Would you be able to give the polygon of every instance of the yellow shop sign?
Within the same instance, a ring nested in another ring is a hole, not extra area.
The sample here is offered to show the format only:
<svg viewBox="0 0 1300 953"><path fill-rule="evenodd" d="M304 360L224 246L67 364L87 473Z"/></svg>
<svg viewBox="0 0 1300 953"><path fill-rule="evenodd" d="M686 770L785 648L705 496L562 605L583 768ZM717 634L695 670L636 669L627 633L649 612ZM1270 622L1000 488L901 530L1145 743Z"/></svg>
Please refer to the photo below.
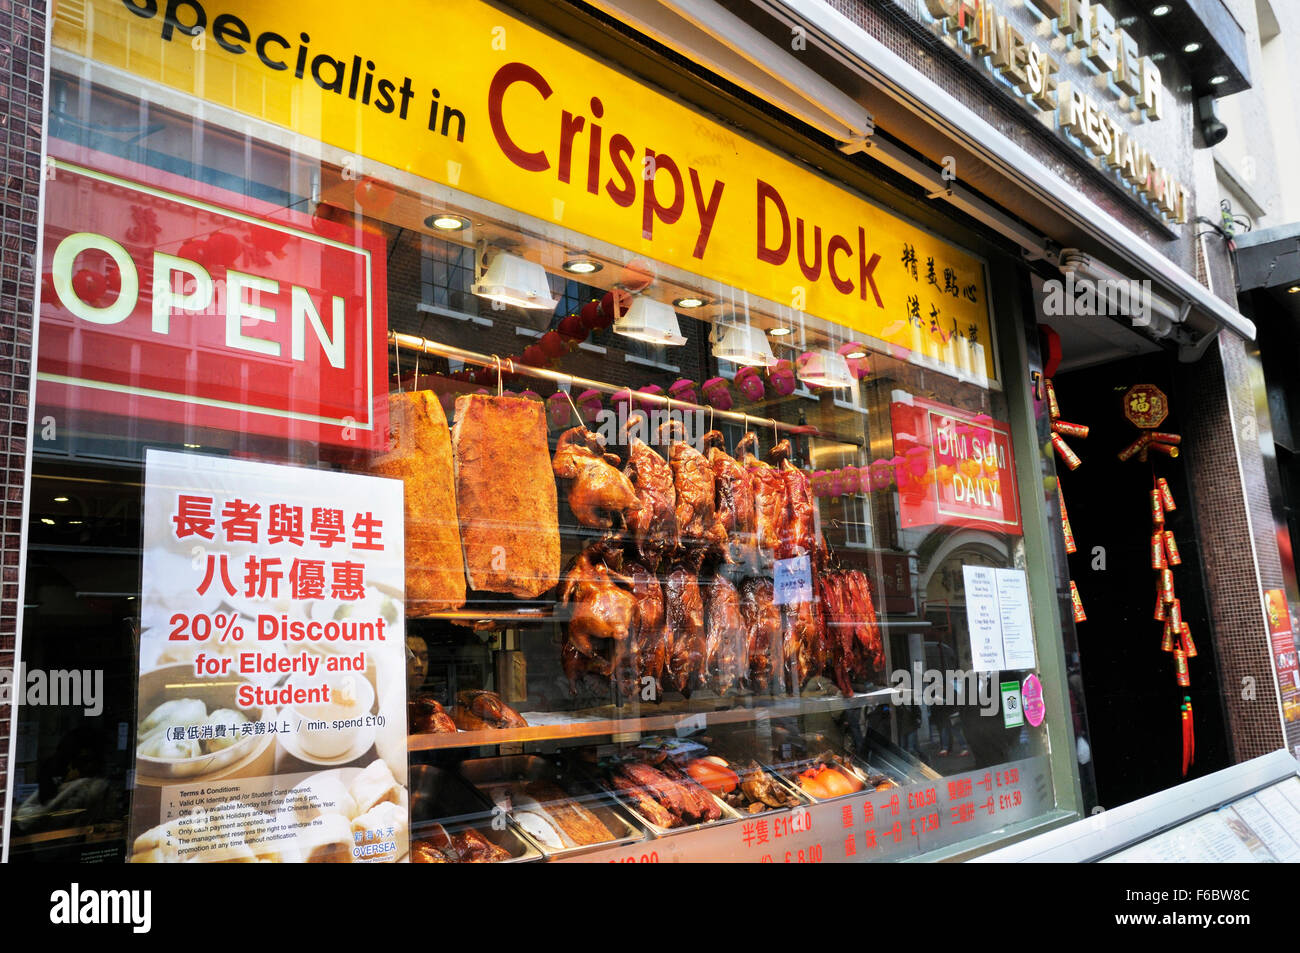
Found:
<svg viewBox="0 0 1300 953"><path fill-rule="evenodd" d="M984 262L531 25L477 0L385 5L362 17L354 4L328 0L308 4L233 0L85 0L85 17L55 16L55 46L228 108L711 279L808 312L980 377L994 377Z"/></svg>

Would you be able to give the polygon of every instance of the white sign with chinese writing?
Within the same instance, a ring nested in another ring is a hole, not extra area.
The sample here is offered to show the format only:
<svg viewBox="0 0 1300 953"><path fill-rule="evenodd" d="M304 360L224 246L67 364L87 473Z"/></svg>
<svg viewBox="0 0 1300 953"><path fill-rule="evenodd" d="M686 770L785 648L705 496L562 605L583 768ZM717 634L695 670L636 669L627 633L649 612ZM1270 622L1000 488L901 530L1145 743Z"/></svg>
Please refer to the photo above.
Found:
<svg viewBox="0 0 1300 953"><path fill-rule="evenodd" d="M401 481L149 449L145 465L139 692L132 856L133 861L233 860L397 860L407 852L403 492Z"/></svg>
<svg viewBox="0 0 1300 953"><path fill-rule="evenodd" d="M1036 662L1026 576L1023 570L963 565L963 574L967 618L973 666L976 671L990 671L1032 669Z"/></svg>

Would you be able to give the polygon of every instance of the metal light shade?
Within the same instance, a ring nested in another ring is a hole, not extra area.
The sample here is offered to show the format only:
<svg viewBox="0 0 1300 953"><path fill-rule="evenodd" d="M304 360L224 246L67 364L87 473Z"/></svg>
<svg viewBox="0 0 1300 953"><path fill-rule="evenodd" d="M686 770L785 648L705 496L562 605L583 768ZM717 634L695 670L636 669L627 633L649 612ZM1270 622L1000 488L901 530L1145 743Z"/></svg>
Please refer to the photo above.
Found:
<svg viewBox="0 0 1300 953"><path fill-rule="evenodd" d="M475 295L516 307L551 311L557 306L558 300L552 297L544 268L539 264L509 253L494 251L484 274L470 289Z"/></svg>
<svg viewBox="0 0 1300 953"><path fill-rule="evenodd" d="M745 324L731 326L726 328L720 341L713 346L713 354L716 358L740 365L767 367L775 365L776 361L763 331Z"/></svg>
<svg viewBox="0 0 1300 953"><path fill-rule="evenodd" d="M854 385L855 379L843 355L838 353L820 349L815 351L805 352L798 359L798 370L801 381L809 385L830 388L846 388Z"/></svg>
<svg viewBox="0 0 1300 953"><path fill-rule="evenodd" d="M629 338L655 344L661 344L678 346L686 343L686 339L681 333L676 313L670 305L638 294L633 300L627 311L617 318L611 329L616 333Z"/></svg>

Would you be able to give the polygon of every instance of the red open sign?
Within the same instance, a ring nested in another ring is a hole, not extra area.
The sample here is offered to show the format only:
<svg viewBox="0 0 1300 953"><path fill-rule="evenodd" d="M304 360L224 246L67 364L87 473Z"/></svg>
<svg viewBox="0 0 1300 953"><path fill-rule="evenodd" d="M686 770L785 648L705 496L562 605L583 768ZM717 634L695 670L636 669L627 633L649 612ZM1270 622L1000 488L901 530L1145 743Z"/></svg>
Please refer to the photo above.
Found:
<svg viewBox="0 0 1300 953"><path fill-rule="evenodd" d="M355 447L375 446L386 437L387 405L385 257L382 237L368 229L314 224L305 214L88 151L79 164L52 159L45 209L44 258L50 276L41 305L38 366L38 400L40 404Z"/></svg>

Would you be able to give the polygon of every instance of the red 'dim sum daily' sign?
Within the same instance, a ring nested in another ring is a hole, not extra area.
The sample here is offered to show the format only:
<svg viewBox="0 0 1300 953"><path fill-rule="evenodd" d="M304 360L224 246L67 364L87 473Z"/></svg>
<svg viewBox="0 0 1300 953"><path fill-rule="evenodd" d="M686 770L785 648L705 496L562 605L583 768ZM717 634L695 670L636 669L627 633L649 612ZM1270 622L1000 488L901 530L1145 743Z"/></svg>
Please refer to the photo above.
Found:
<svg viewBox="0 0 1300 953"><path fill-rule="evenodd" d="M47 189L38 363L38 404L352 447L368 447L383 439L387 422L385 259L381 237L365 229L347 229L324 223L330 234L315 230L307 216L209 186L105 157L94 157L95 168L52 159Z"/></svg>
<svg viewBox="0 0 1300 953"><path fill-rule="evenodd" d="M1017 535L1022 533L1015 466L1008 427L985 416L973 416L948 406L914 397L911 403L893 402L890 406L902 527L951 525Z"/></svg>

